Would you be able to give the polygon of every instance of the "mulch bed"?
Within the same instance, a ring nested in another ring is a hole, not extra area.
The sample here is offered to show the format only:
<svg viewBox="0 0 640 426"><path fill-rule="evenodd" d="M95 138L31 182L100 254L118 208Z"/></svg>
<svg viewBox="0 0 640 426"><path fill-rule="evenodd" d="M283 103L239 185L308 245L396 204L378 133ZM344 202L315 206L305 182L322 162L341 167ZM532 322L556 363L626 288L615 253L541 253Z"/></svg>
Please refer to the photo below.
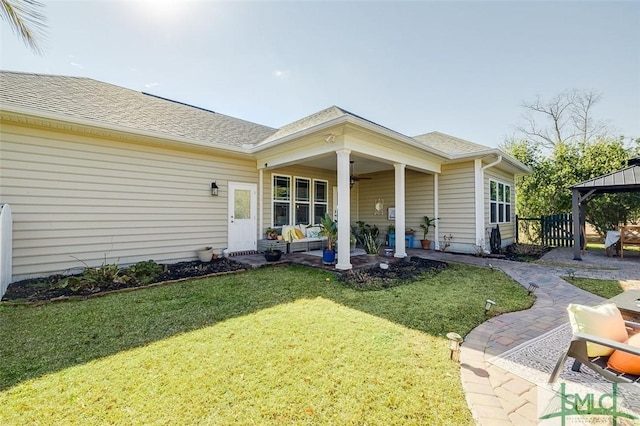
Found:
<svg viewBox="0 0 640 426"><path fill-rule="evenodd" d="M192 278L226 273L236 271L246 270L246 266L228 258L219 258L206 263L198 261L183 262L161 265L165 271L153 282L145 284L133 281L122 283L102 283L89 290L73 291L69 288L62 288L56 287L57 282L69 276L59 274L46 277L23 280L10 284L1 301L8 301L33 302L53 300L61 300L69 298L82 298L111 292L144 287L160 283Z"/></svg>
<svg viewBox="0 0 640 426"><path fill-rule="evenodd" d="M516 244L514 243L504 248L503 251L506 259L514 261L525 262L530 262L539 259L552 249L551 247L532 244Z"/></svg>
<svg viewBox="0 0 640 426"><path fill-rule="evenodd" d="M385 270L377 266L364 269L352 270L339 275L339 279L347 286L362 290L379 290L410 283L426 273L437 273L447 268L448 264L443 262L415 257L411 257L406 260L389 263L389 268Z"/></svg>

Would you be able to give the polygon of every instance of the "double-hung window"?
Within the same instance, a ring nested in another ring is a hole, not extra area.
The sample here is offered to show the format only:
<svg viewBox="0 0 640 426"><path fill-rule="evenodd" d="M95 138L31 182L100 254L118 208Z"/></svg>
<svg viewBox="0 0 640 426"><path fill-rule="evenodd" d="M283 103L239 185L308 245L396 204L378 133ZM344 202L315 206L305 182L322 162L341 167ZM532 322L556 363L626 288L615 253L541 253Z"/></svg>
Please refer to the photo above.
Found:
<svg viewBox="0 0 640 426"><path fill-rule="evenodd" d="M273 197L272 201L273 209L273 226L277 227L285 225L296 224L317 224L328 210L328 181L313 179L305 177L293 177L273 174Z"/></svg>
<svg viewBox="0 0 640 426"><path fill-rule="evenodd" d="M491 223L507 223L511 222L511 186L503 183L492 180L490 180L490 219Z"/></svg>
<svg viewBox="0 0 640 426"><path fill-rule="evenodd" d="M283 176L273 175L273 222L274 226L279 226L288 225L290 221L291 201L291 178L287 176Z"/></svg>
<svg viewBox="0 0 640 426"><path fill-rule="evenodd" d="M318 224L321 222L322 218L328 211L328 182L323 180L315 180L313 181L314 187L313 223Z"/></svg>
<svg viewBox="0 0 640 426"><path fill-rule="evenodd" d="M309 224L311 200L311 179L295 177L295 225L302 224Z"/></svg>

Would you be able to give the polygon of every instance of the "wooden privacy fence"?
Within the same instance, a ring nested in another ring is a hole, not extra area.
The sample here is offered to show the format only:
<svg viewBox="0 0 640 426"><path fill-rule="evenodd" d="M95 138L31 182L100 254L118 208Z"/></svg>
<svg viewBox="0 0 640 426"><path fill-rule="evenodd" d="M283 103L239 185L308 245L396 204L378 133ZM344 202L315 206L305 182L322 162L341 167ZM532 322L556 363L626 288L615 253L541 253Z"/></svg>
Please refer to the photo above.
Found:
<svg viewBox="0 0 640 426"><path fill-rule="evenodd" d="M571 213L562 213L547 216L543 216L536 218L521 218L516 215L516 242L520 241L520 227L521 223L533 222L537 231L539 243L543 245L557 247L573 247L573 222Z"/></svg>

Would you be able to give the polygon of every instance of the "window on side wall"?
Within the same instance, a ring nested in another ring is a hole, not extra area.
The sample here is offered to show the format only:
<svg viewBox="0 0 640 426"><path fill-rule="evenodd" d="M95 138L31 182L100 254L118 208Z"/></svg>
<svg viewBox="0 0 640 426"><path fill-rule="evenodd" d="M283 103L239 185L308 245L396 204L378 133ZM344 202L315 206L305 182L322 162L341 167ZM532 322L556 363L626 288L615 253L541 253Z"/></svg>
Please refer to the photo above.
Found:
<svg viewBox="0 0 640 426"><path fill-rule="evenodd" d="M490 179L490 219L491 223L507 223L511 222L511 185L496 181Z"/></svg>

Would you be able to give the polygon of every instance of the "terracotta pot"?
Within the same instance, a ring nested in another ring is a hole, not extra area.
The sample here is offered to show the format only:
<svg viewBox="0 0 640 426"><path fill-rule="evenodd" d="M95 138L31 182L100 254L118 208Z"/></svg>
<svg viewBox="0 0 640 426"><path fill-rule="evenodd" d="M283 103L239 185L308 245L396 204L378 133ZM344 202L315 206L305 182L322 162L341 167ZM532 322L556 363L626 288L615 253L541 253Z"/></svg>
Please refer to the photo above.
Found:
<svg viewBox="0 0 640 426"><path fill-rule="evenodd" d="M420 240L421 246L421 248L425 250L429 250L431 245L431 240Z"/></svg>

